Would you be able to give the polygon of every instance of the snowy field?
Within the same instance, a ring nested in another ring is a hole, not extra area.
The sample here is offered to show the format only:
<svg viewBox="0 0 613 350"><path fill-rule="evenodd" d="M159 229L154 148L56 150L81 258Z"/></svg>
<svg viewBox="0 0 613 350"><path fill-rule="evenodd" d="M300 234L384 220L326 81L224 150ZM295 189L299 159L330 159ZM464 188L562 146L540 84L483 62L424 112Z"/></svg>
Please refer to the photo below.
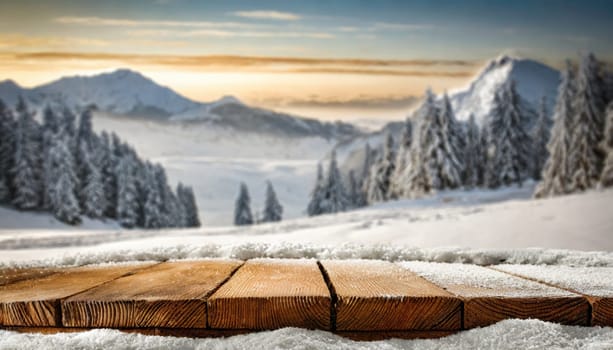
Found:
<svg viewBox="0 0 613 350"><path fill-rule="evenodd" d="M418 260L488 264L508 263L557 264L588 266L613 266L613 217L609 208L613 200L613 190L599 191L541 200L529 200L532 187L527 185L522 188L510 187L495 191L465 191L443 192L434 197L419 200L390 202L372 207L345 213L284 221L276 224L264 224L244 228L224 227L158 231L84 230L0 230L0 265L78 265L88 263L218 257L246 259L260 257L301 258L361 258L391 260Z"/></svg>
<svg viewBox="0 0 613 350"><path fill-rule="evenodd" d="M284 218L295 218L304 216L310 192L315 180L317 162L332 146L334 142L319 138L287 138L258 135L224 129L204 123L172 124L130 118L96 114L93 120L95 131L114 131L123 139L128 140L143 157L162 164L166 169L171 183L175 184L180 181L193 187L199 207L201 220L205 226L232 225L234 204L241 181L246 183L250 191L253 211L263 208L265 193L265 180L271 181L284 208Z"/></svg>

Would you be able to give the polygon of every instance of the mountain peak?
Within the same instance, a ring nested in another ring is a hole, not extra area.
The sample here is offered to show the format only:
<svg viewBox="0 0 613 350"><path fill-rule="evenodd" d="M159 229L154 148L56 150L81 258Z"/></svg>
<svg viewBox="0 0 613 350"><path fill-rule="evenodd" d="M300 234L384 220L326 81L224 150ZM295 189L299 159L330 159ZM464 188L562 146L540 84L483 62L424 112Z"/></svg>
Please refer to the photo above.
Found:
<svg viewBox="0 0 613 350"><path fill-rule="evenodd" d="M21 89L21 88L14 80L10 79L5 79L7 80L0 81L0 87L4 88L17 89Z"/></svg>

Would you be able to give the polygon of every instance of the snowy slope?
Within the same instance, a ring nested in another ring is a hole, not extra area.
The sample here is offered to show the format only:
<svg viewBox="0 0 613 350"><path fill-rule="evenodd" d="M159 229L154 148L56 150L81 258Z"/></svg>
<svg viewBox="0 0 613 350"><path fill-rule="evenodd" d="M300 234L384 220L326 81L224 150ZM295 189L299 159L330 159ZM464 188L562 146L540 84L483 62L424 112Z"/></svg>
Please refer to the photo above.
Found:
<svg viewBox="0 0 613 350"><path fill-rule="evenodd" d="M522 188L511 187L495 191L451 191L420 200L388 202L375 207L349 212L247 227L226 227L179 230L119 232L115 231L0 230L0 264L66 265L139 260L159 260L216 257L246 259L259 257L341 259L354 258L377 259L396 261L416 260L486 264L514 263L519 264L559 264L577 266L613 266L613 220L608 209L613 199L613 190L599 191L542 200L529 200L532 186Z"/></svg>
<svg viewBox="0 0 613 350"><path fill-rule="evenodd" d="M225 128L231 128L242 131L252 131L283 136L310 137L314 136L341 140L361 134L359 130L351 124L338 122L330 123L247 106L235 97L227 96L209 103L196 102L183 97L167 87L161 86L138 72L126 69L120 69L115 71L92 76L81 76L65 77L47 84L30 89L22 88L12 81L8 80L0 82L0 98L9 105L14 106L21 95L32 107L40 109L50 102L62 103L77 111L89 105L95 105L103 112L117 115L162 120L178 123L204 123Z"/></svg>

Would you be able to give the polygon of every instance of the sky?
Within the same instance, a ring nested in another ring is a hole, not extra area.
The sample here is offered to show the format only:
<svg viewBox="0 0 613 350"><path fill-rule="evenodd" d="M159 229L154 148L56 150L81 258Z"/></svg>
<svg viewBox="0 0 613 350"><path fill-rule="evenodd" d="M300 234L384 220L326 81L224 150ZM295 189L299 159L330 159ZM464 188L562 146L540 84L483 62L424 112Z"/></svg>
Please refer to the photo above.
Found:
<svg viewBox="0 0 613 350"><path fill-rule="evenodd" d="M582 52L593 51L602 60L613 61L613 1L537 0L502 1L498 0L431 1L403 0L354 1L344 0L261 0L257 1L243 0L110 0L104 1L72 0L0 1L0 80L11 79L28 88L66 75L93 74L121 68L134 69L188 97L200 101L212 101L224 95L233 95L250 104L314 117L335 119L382 118L394 119L406 115L411 106L428 86L437 92L461 88L489 60L501 54L537 59L555 67Z"/></svg>

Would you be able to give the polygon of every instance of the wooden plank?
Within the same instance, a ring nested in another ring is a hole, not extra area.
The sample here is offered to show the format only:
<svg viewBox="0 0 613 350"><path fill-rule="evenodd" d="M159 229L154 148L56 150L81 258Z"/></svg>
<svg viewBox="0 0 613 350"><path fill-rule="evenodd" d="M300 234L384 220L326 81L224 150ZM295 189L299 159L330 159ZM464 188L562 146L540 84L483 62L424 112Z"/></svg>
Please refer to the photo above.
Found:
<svg viewBox="0 0 613 350"><path fill-rule="evenodd" d="M284 327L299 327L313 329L330 329L330 310L331 298L327 287L316 262L312 260L291 260L257 259L248 261L237 271L233 277L208 299L208 320L211 328L224 329L250 329L254 330L273 329Z"/></svg>
<svg viewBox="0 0 613 350"><path fill-rule="evenodd" d="M329 278L338 299L336 307L336 331L371 331L380 330L384 331L405 330L456 330L461 328L461 301L447 292L418 276L389 262L369 260L347 260L343 261L329 260L321 263Z"/></svg>
<svg viewBox="0 0 613 350"><path fill-rule="evenodd" d="M57 271L56 269L44 268L9 268L0 270L0 286L15 283L24 280L30 279L41 278L49 275Z"/></svg>
<svg viewBox="0 0 613 350"><path fill-rule="evenodd" d="M164 263L78 294L62 301L63 324L68 327L111 327L115 328L144 327L197 328L206 328L206 298L241 265L243 261L231 260L205 260L201 261L175 262Z"/></svg>
<svg viewBox="0 0 613 350"><path fill-rule="evenodd" d="M487 268L473 265L414 262L408 262L400 264L456 295L464 300L464 325L466 329L490 325L504 319L513 318L518 318L522 319L533 318L570 325L587 325L589 321L589 304L586 299L579 295L563 290Z"/></svg>
<svg viewBox="0 0 613 350"><path fill-rule="evenodd" d="M0 321L3 325L16 326L61 326L60 306L59 301L62 299L122 276L151 265L151 264L128 265L104 267L96 266L87 266L62 270L45 277L25 280L0 287Z"/></svg>
<svg viewBox="0 0 613 350"><path fill-rule="evenodd" d="M591 324L601 326L613 326L613 267L584 267L529 265L500 265L492 267L498 270L531 279L541 281L548 284L587 296L592 306L592 313Z"/></svg>

